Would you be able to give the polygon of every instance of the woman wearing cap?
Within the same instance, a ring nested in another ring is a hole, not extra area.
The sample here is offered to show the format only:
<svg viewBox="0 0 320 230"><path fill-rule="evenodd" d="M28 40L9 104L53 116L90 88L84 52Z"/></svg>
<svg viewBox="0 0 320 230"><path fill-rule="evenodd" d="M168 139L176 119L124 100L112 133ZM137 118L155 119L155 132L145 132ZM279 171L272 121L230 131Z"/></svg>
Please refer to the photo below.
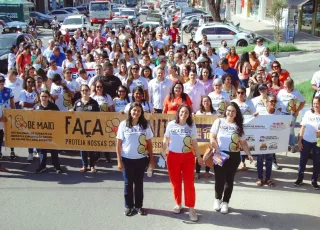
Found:
<svg viewBox="0 0 320 230"><path fill-rule="evenodd" d="M84 84L80 86L81 98L76 101L73 108L73 111L84 112L99 112L100 108L98 102L90 97L90 89L88 85ZM97 171L95 167L96 157L96 153L92 151L80 151L83 166L80 170L80 172L85 172L89 170L88 167L88 156L89 154L90 161L89 165L92 173L96 173Z"/></svg>
<svg viewBox="0 0 320 230"><path fill-rule="evenodd" d="M224 214L228 213L229 203L233 189L234 178L240 162L240 145L252 164L253 159L249 150L244 131L242 114L238 106L235 102L231 102L227 107L222 118L215 119L210 131L210 138L211 148L216 150L214 154L218 155L222 152L229 155L229 159L226 160L222 166L214 164L214 169L216 181L215 186L215 193L214 210L219 211Z"/></svg>
<svg viewBox="0 0 320 230"><path fill-rule="evenodd" d="M251 100L247 99L246 96L246 87L242 86L240 86L237 90L237 98L231 101L234 102L238 105L242 115L254 115L255 113L255 108ZM244 171L248 169L247 168L245 162L245 156L243 155L241 155L241 160L240 169Z"/></svg>
<svg viewBox="0 0 320 230"><path fill-rule="evenodd" d="M118 164L118 169L123 172L123 175L125 183L124 195L125 201L125 216L132 216L136 212L141 215L146 215L146 212L143 208L143 179L145 170L149 164L152 170L154 170L154 163L152 145L152 141L153 133L147 120L145 119L143 109L140 103L134 102L130 104L130 106L127 119L120 123L117 133L117 143L116 148Z"/></svg>
<svg viewBox="0 0 320 230"><path fill-rule="evenodd" d="M216 78L213 82L214 91L210 93L209 93L208 97L209 96L212 102L214 109L220 114L224 114L225 110L228 105L230 101L230 98L228 94L222 91L222 80L218 78Z"/></svg>
<svg viewBox="0 0 320 230"><path fill-rule="evenodd" d="M31 77L27 77L24 81L23 85L23 89L20 94L19 99L20 102L19 103L22 109L27 110L32 110L36 104L40 101L40 96L35 86L35 79ZM28 161L32 161L33 159L33 148L28 148L28 152L29 154L27 159Z"/></svg>
<svg viewBox="0 0 320 230"><path fill-rule="evenodd" d="M267 80L270 81L271 75L271 74L275 72L278 73L280 82L281 83L283 84L285 80L289 77L290 77L290 73L286 70L281 68L281 64L277 61L275 61L271 64L271 68L272 68L270 72L267 77Z"/></svg>
<svg viewBox="0 0 320 230"><path fill-rule="evenodd" d="M279 74L275 72L274 71L271 75L271 77L270 81L268 85L268 89L270 93L277 96L280 90L283 89L283 85L280 81L279 78Z"/></svg>
<svg viewBox="0 0 320 230"><path fill-rule="evenodd" d="M190 107L186 105L181 105L178 109L174 120L169 122L164 135L162 156L167 162L168 171L173 191L173 193L176 205L173 210L177 214L181 212L182 206L182 181L183 179L184 189L185 206L189 207L189 216L191 221L197 221L198 218L194 208L195 204L194 170L195 156L197 157L199 164L203 164L203 160L200 155L198 147L196 126L192 119L192 112Z"/></svg>
<svg viewBox="0 0 320 230"><path fill-rule="evenodd" d="M128 88L129 88L130 92L132 92L135 87L140 86L143 88L144 92L144 96L146 100L149 100L148 89L148 84L147 80L139 75L139 70L140 66L138 64L134 64L129 67L129 69L128 78L122 84Z"/></svg>
<svg viewBox="0 0 320 230"><path fill-rule="evenodd" d="M184 92L184 87L182 83L178 81L173 84L170 94L166 97L163 103L163 113L166 114L176 114L177 111L180 106L181 105L185 104L192 108L192 102L189 96L185 93Z"/></svg>

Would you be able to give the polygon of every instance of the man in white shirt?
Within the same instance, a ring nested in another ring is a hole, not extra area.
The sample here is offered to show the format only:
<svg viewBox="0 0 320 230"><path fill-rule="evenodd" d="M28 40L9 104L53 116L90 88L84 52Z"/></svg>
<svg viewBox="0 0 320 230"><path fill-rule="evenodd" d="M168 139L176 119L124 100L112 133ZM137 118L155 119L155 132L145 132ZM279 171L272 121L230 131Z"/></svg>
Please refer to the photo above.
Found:
<svg viewBox="0 0 320 230"><path fill-rule="evenodd" d="M55 46L55 41L52 39L51 38L48 42L48 48L44 50L43 55L47 58L45 59L50 60L50 56L51 57L53 53L53 49Z"/></svg>
<svg viewBox="0 0 320 230"><path fill-rule="evenodd" d="M173 82L170 80L164 77L165 76L165 72L163 68L158 68L157 71L157 77L151 80L148 85L149 94L150 102L153 106L156 113L162 113L163 107L163 103L166 97L170 92L172 88Z"/></svg>
<svg viewBox="0 0 320 230"><path fill-rule="evenodd" d="M276 57L272 54L270 54L270 49L267 47L266 47L263 52L263 55L262 55L258 58L260 62L260 66L264 67L265 68L267 73L271 71L271 66L274 61L276 61Z"/></svg>
<svg viewBox="0 0 320 230"><path fill-rule="evenodd" d="M173 44L175 48L175 50L176 50L182 47L183 45L184 47L184 43L180 41L182 40L181 39L180 35L177 35L176 40L177 41Z"/></svg>
<svg viewBox="0 0 320 230"><path fill-rule="evenodd" d="M266 48L263 44L263 40L262 38L258 38L256 42L257 42L257 44L254 49L255 52L257 57L261 56L262 55L265 48Z"/></svg>
<svg viewBox="0 0 320 230"><path fill-rule="evenodd" d="M52 82L52 78L54 74L59 74L62 78L63 74L63 68L58 66L57 65L55 61L53 60L52 59L49 63L50 66L48 71L47 73L48 81L48 85L50 89Z"/></svg>

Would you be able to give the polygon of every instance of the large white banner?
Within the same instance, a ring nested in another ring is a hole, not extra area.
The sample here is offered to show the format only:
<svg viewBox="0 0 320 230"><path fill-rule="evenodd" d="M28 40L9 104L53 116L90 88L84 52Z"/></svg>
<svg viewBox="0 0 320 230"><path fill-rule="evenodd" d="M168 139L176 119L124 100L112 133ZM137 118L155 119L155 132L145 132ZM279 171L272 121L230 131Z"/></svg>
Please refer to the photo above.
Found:
<svg viewBox="0 0 320 230"><path fill-rule="evenodd" d="M288 144L289 140L290 128L292 117L291 115L258 115L257 117L249 116L244 116L244 129L247 142L250 150L252 154L261 154L283 152L288 152Z"/></svg>

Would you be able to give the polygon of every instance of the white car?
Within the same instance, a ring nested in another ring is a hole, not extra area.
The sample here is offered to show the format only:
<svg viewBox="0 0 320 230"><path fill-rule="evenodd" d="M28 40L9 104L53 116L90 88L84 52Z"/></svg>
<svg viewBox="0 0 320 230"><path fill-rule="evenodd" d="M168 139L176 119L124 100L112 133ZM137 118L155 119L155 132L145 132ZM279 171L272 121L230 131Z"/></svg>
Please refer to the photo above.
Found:
<svg viewBox="0 0 320 230"><path fill-rule="evenodd" d="M151 12L151 7L147 5L144 5L140 7L139 12L141 14L149 14L147 13Z"/></svg>
<svg viewBox="0 0 320 230"><path fill-rule="evenodd" d="M122 17L128 18L129 20L133 20L134 23L139 23L139 19L137 14L135 10L127 9L123 9L125 10L121 10L120 13L119 17L121 18Z"/></svg>
<svg viewBox="0 0 320 230"><path fill-rule="evenodd" d="M69 30L69 34L72 35L73 35L75 31L79 28L87 27L88 20L87 19L84 15L73 15L75 16L70 16L66 18L65 19L62 24L60 30L63 33L61 34L65 34L67 29Z"/></svg>
<svg viewBox="0 0 320 230"><path fill-rule="evenodd" d="M47 14L48 15L52 17L56 16L59 22L63 22L66 17L73 15L75 15L74 13L70 13L69 11L61 9L57 10L54 10Z"/></svg>
<svg viewBox="0 0 320 230"><path fill-rule="evenodd" d="M254 40L252 34L248 31L240 31L235 27L231 25L227 25L222 23L209 23L203 25L197 29L195 33L194 40L198 43L202 42L203 35L204 33L207 37L208 42L210 42L211 46L218 47L221 45L221 41L224 40L226 41L229 47L232 46L247 46L250 44L254 43Z"/></svg>

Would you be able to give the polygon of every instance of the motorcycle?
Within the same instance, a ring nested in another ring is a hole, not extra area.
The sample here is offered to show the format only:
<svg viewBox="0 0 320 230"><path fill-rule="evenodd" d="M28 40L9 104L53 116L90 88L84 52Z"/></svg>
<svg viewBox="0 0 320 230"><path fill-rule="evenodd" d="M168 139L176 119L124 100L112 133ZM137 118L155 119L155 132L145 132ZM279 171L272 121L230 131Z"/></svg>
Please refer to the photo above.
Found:
<svg viewBox="0 0 320 230"><path fill-rule="evenodd" d="M53 37L55 38L60 29L60 25L59 24L51 23L52 33Z"/></svg>

